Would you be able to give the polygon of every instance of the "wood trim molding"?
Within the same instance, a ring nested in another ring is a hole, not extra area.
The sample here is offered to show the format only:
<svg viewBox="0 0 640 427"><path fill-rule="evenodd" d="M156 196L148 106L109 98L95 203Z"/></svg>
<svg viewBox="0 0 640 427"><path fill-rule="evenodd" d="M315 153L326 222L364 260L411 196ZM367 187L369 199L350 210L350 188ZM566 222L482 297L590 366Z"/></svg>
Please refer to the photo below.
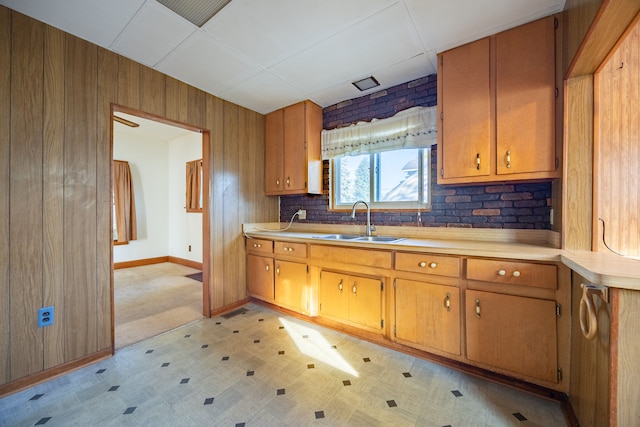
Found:
<svg viewBox="0 0 640 427"><path fill-rule="evenodd" d="M120 262L114 263L114 269L118 269L134 267L155 264L166 262L169 262L169 256L159 257L151 258L136 260Z"/></svg>
<svg viewBox="0 0 640 427"><path fill-rule="evenodd" d="M220 315L224 313L243 306L252 301L250 298L245 298L241 300L231 304L212 310L210 314L211 316L212 317ZM257 303L258 300L253 301Z"/></svg>
<svg viewBox="0 0 640 427"><path fill-rule="evenodd" d="M200 270L202 270L203 266L202 262L193 261L181 258L170 256L168 256L168 262L170 262L181 265Z"/></svg>
<svg viewBox="0 0 640 427"><path fill-rule="evenodd" d="M114 352L113 348L108 348L103 350L70 362L62 364L50 369L25 377L16 380L2 385L0 385L0 398L1 398L41 383L69 373L112 356Z"/></svg>

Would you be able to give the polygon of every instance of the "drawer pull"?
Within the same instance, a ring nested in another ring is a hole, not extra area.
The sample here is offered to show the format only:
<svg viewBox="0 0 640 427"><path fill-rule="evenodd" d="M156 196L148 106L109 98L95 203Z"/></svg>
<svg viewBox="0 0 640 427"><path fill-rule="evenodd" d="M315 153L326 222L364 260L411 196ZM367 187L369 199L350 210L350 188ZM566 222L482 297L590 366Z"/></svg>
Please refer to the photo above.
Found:
<svg viewBox="0 0 640 427"><path fill-rule="evenodd" d="M352 290L355 297L356 295L357 297L357 282L354 282Z"/></svg>
<svg viewBox="0 0 640 427"><path fill-rule="evenodd" d="M498 271L498 275L503 276L507 275L506 274L506 271L501 269L501 270Z"/></svg>
<svg viewBox="0 0 640 427"><path fill-rule="evenodd" d="M287 250L290 252L293 252L294 250L294 248L293 247L289 247Z"/></svg>
<svg viewBox="0 0 640 427"><path fill-rule="evenodd" d="M420 262L419 265L421 267L426 267L427 263L426 265L426 262L422 261L424 262Z"/></svg>
<svg viewBox="0 0 640 427"><path fill-rule="evenodd" d="M475 303L476 316L479 320L481 317L480 300L476 298Z"/></svg>
<svg viewBox="0 0 640 427"><path fill-rule="evenodd" d="M262 244L258 243L254 243L253 246L255 248L261 248L262 246Z"/></svg>
<svg viewBox="0 0 640 427"><path fill-rule="evenodd" d="M444 304L448 312L450 311L451 307L451 301L450 303L451 298L451 294L449 293L447 293L445 299Z"/></svg>
<svg viewBox="0 0 640 427"><path fill-rule="evenodd" d="M341 279L339 283L338 288L341 293L343 292L343 279Z"/></svg>
<svg viewBox="0 0 640 427"><path fill-rule="evenodd" d="M513 276L516 277L520 277L521 273L517 270L513 272Z"/></svg>
<svg viewBox="0 0 640 427"><path fill-rule="evenodd" d="M434 262L430 263L429 267L432 268L436 268L437 266L438 265Z"/></svg>

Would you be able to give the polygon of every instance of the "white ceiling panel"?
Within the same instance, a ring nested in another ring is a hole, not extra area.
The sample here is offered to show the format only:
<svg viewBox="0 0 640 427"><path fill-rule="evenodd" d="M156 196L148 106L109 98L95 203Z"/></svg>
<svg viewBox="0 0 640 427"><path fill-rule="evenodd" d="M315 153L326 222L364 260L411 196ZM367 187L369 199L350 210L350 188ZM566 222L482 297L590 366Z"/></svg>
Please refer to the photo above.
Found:
<svg viewBox="0 0 640 427"><path fill-rule="evenodd" d="M111 46L113 50L128 57L133 58L147 66L153 66L180 44L193 32L197 31L197 27L155 1L147 1L134 17L126 28Z"/></svg>
<svg viewBox="0 0 640 427"><path fill-rule="evenodd" d="M0 3L29 16L103 47L108 47L128 23L131 18L146 0L45 0L0 0Z"/></svg>
<svg viewBox="0 0 640 427"><path fill-rule="evenodd" d="M425 49L440 52L463 44L539 18L560 10L564 7L564 0L466 0L444 1L405 0L421 36ZM449 19L440 19L445 16Z"/></svg>
<svg viewBox="0 0 640 427"><path fill-rule="evenodd" d="M290 0L233 0L200 29L152 0L0 0L0 4L116 52L210 93L250 109L264 113L309 98L324 107L371 92L359 92L350 83L373 74L382 85L378 90L437 72L436 53L562 10L565 0Z"/></svg>
<svg viewBox="0 0 640 427"><path fill-rule="evenodd" d="M121 112L115 112L114 115L121 117L139 125L138 127L131 127L115 121L113 122L114 128L114 139L121 135L129 135L139 138L162 142L171 141L182 137L191 133L198 133L193 131L175 126L170 125Z"/></svg>
<svg viewBox="0 0 640 427"><path fill-rule="evenodd" d="M267 71L263 71L238 84L223 91L219 95L222 99L232 100L242 106L250 102L254 107L254 111L265 114L285 106L293 104L305 97L305 94L298 89L290 85Z"/></svg>
<svg viewBox="0 0 640 427"><path fill-rule="evenodd" d="M316 1L284 0L261 1L249 0L234 0L203 27L203 29L238 50L251 57L264 67L268 67L328 37L393 4L396 0L330 0Z"/></svg>
<svg viewBox="0 0 640 427"><path fill-rule="evenodd" d="M422 52L419 39L413 30L413 26L402 3L390 7L287 60L271 68L275 74L307 92L314 92L325 87L334 86L347 80L360 78L378 68L384 67L416 55ZM395 26L389 26L387 22L395 22Z"/></svg>
<svg viewBox="0 0 640 427"><path fill-rule="evenodd" d="M261 68L247 58L199 30L193 34L160 62L156 68L162 72L168 74L215 95L259 72Z"/></svg>

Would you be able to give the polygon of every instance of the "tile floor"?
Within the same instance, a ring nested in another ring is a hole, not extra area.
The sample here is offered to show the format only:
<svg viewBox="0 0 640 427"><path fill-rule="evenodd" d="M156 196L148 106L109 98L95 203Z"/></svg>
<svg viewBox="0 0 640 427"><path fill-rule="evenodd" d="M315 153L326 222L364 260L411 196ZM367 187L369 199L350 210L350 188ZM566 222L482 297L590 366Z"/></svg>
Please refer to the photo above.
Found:
<svg viewBox="0 0 640 427"><path fill-rule="evenodd" d="M121 425L164 426L304 426L308 425L355 426L567 426L559 404L375 345L319 326L286 316L255 304L250 304L232 314L198 321L120 350L111 358L0 400L0 426L117 426Z"/></svg>

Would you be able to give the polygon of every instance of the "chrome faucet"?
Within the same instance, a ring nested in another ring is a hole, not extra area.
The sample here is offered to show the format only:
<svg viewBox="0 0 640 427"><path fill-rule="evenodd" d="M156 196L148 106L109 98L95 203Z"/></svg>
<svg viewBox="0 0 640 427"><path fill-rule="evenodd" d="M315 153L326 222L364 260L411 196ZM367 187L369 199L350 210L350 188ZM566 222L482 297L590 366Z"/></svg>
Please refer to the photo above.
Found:
<svg viewBox="0 0 640 427"><path fill-rule="evenodd" d="M361 203L364 204L367 210L367 217L366 236L371 236L372 231L376 230L375 226L371 224L370 215L370 210L369 206L365 201L359 200L354 203L354 204L352 208L351 218L354 219L356 218L356 206Z"/></svg>

